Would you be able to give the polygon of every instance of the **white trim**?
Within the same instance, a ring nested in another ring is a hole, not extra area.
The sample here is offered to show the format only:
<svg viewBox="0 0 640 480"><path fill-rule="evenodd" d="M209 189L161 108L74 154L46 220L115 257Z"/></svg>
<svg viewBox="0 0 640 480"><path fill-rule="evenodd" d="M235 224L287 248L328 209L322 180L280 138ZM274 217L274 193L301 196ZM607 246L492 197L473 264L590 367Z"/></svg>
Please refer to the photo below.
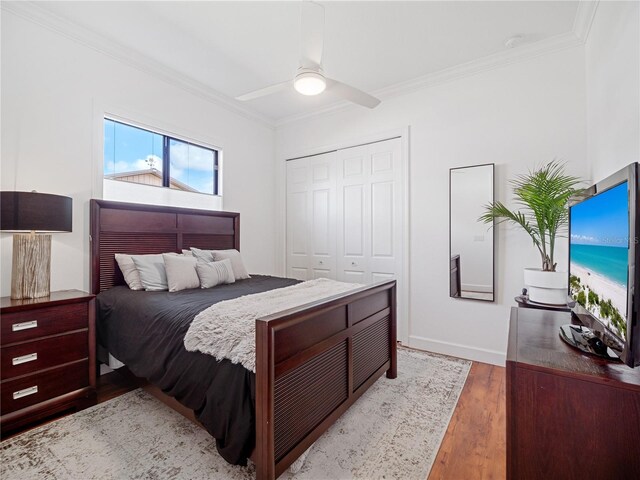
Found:
<svg viewBox="0 0 640 480"><path fill-rule="evenodd" d="M597 9L600 0L590 1L592 0L580 0L577 10L575 19L574 20L573 29L574 34L581 40L583 44L587 41L590 31Z"/></svg>
<svg viewBox="0 0 640 480"><path fill-rule="evenodd" d="M406 335L402 335L402 327L398 333L398 340L407 343L411 329L410 276L410 186L409 178L410 174L410 151L409 144L410 126L366 135L350 140L328 145L288 151L276 155L277 195L277 202L276 209L277 241L276 264L281 275L285 275L286 269L286 160L320 154L386 140L393 138L400 138L401 146L401 157L403 204L403 270L402 281L406 288L398 302L402 302L405 317ZM399 324L404 319L398 319Z"/></svg>
<svg viewBox="0 0 640 480"><path fill-rule="evenodd" d="M217 91L209 86L157 61L126 47L113 38L98 34L77 23L57 15L34 2L14 2L2 2L0 7L4 12L8 12L39 25L93 50L111 57L125 64L180 88L194 95L269 128L274 130L274 123L272 119L247 107L240 102Z"/></svg>
<svg viewBox="0 0 640 480"><path fill-rule="evenodd" d="M501 366L505 366L506 362L506 352L480 348L454 343L437 340L411 335L408 344L409 347L427 351L490 364Z"/></svg>
<svg viewBox="0 0 640 480"><path fill-rule="evenodd" d="M568 32L515 48L502 51L477 59L418 77L407 81L398 83L369 93L383 101L419 90L488 71L531 59L543 55L582 45L583 41L573 32ZM360 107L346 101L340 101L311 111L284 117L275 121L276 128L278 127L312 117Z"/></svg>

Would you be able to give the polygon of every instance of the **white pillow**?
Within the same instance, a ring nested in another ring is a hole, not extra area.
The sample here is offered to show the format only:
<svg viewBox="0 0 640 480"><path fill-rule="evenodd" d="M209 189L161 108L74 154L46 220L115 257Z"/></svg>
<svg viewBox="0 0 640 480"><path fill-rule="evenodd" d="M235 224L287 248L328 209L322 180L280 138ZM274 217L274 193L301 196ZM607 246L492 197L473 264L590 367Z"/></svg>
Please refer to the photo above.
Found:
<svg viewBox="0 0 640 480"><path fill-rule="evenodd" d="M250 277L244 265L240 252L236 249L220 250L203 250L192 247L191 250L195 257L206 262L219 261L227 259L231 260L234 275L236 280L250 278Z"/></svg>
<svg viewBox="0 0 640 480"><path fill-rule="evenodd" d="M186 249L182 249L182 254L183 256L194 257L193 252L191 252L191 250Z"/></svg>
<svg viewBox="0 0 640 480"><path fill-rule="evenodd" d="M132 259L131 255L125 254L115 254L115 258L123 275L125 281L131 290L143 290L144 288L141 282L140 276Z"/></svg>
<svg viewBox="0 0 640 480"><path fill-rule="evenodd" d="M210 288L220 284L227 284L234 283L236 279L235 278L231 262L232 261L228 259L218 262L206 262L198 261L196 265L197 274L199 278L201 288Z"/></svg>
<svg viewBox="0 0 640 480"><path fill-rule="evenodd" d="M163 254L158 254L156 255L132 255L131 257L139 274L142 285L146 291L162 291L168 289L167 277L163 259Z"/></svg>
<svg viewBox="0 0 640 480"><path fill-rule="evenodd" d="M168 288L169 292L175 292L186 289L198 288L201 284L196 269L197 259L192 256L188 257L179 255L163 254L162 256L164 263L166 273Z"/></svg>

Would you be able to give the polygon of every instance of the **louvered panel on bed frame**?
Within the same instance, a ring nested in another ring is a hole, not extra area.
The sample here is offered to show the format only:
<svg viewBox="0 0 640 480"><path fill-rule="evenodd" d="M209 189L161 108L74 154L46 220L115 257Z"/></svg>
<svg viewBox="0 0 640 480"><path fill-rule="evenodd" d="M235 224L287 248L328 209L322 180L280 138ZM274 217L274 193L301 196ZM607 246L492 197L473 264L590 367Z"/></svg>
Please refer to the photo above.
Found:
<svg viewBox="0 0 640 480"><path fill-rule="evenodd" d="M252 457L256 465L256 480L274 480L307 449L385 372L389 378L396 378L396 281L386 281L256 320L256 420L256 448ZM114 253L145 254L162 253L192 247L207 249L239 248L239 213L220 212L91 200L91 290L96 294L124 282L114 258Z"/></svg>
<svg viewBox="0 0 640 480"><path fill-rule="evenodd" d="M373 324L368 328L358 333L353 336L353 378L354 390L359 387L381 366L390 358L389 343L390 319L388 315Z"/></svg>
<svg viewBox="0 0 640 480"><path fill-rule="evenodd" d="M280 376L275 382L275 416L275 457L277 462L335 409L348 398L348 368L347 341L344 340L308 361ZM322 397L316 394L321 391Z"/></svg>

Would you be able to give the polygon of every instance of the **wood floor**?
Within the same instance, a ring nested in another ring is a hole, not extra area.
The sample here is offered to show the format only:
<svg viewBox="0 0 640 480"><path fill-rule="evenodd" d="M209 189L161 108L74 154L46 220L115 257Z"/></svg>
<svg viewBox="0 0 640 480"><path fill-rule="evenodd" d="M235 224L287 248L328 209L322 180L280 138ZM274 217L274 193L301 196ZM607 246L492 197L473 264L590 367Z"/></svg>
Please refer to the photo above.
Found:
<svg viewBox="0 0 640 480"><path fill-rule="evenodd" d="M473 362L469 375L431 471L428 480L460 480L464 479L483 480L495 479L501 480L506 478L505 368ZM99 377L97 397L98 404L104 402L144 385L145 382L133 376L125 367Z"/></svg>
<svg viewBox="0 0 640 480"><path fill-rule="evenodd" d="M452 480L465 479L482 480L497 479L501 480L506 478L506 398L505 388L506 376L505 368L481 363L474 362L431 471L428 480Z"/></svg>

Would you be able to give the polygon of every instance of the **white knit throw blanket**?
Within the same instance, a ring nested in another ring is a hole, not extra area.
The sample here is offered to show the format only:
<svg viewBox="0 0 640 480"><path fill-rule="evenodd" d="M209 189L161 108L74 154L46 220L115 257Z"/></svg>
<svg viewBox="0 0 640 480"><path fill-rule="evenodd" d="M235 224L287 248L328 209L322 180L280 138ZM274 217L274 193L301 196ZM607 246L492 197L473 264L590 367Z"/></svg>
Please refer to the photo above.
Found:
<svg viewBox="0 0 640 480"><path fill-rule="evenodd" d="M219 360L228 359L233 363L239 363L249 370L255 372L255 327L256 319L359 288L360 284L345 283L322 278L286 287L224 301L215 304L201 312L195 317L184 339L185 348L189 351L197 351L211 355Z"/></svg>

